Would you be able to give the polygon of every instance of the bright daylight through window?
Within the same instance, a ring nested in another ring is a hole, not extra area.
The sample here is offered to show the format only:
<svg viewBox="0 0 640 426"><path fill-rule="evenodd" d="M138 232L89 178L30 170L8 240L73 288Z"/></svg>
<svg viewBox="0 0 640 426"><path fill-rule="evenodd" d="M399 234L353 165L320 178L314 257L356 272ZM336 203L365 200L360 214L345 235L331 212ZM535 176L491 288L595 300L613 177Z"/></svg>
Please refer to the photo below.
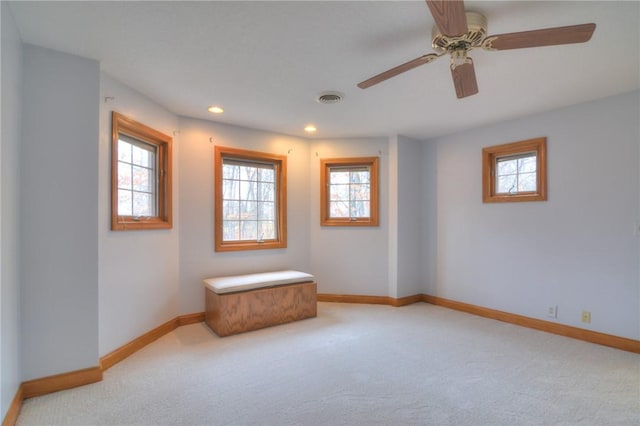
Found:
<svg viewBox="0 0 640 426"><path fill-rule="evenodd" d="M538 201L547 200L546 185L546 138L538 138L529 140L484 148L483 153L483 202Z"/></svg>
<svg viewBox="0 0 640 426"><path fill-rule="evenodd" d="M321 226L378 226L378 157L364 158L321 159Z"/></svg>
<svg viewBox="0 0 640 426"><path fill-rule="evenodd" d="M171 138L144 125L113 111L112 118L113 135L112 140L112 217L111 230L125 230L171 228L172 224L171 215Z"/></svg>
<svg viewBox="0 0 640 426"><path fill-rule="evenodd" d="M118 215L122 216L145 217L155 216L157 211L157 147L121 134L118 141Z"/></svg>
<svg viewBox="0 0 640 426"><path fill-rule="evenodd" d="M286 247L286 229L285 214L286 210L285 175L286 157L282 156L228 148L216 147L215 157L216 161L215 189L216 193L215 223L216 227L215 251L245 250Z"/></svg>
<svg viewBox="0 0 640 426"><path fill-rule="evenodd" d="M511 195L524 192L535 192L537 187L536 180L536 164L537 156L535 152L512 156L501 157L496 160L496 194L507 194Z"/></svg>

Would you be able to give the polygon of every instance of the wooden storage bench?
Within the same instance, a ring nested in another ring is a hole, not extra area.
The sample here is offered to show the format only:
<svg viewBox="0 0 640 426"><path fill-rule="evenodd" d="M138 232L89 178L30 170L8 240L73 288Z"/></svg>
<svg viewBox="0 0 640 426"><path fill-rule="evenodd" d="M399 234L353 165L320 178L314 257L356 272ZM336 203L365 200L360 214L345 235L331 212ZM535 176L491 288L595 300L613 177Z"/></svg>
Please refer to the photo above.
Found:
<svg viewBox="0 0 640 426"><path fill-rule="evenodd" d="M205 323L220 337L226 336L317 316L317 285L312 275L291 270L205 279Z"/></svg>

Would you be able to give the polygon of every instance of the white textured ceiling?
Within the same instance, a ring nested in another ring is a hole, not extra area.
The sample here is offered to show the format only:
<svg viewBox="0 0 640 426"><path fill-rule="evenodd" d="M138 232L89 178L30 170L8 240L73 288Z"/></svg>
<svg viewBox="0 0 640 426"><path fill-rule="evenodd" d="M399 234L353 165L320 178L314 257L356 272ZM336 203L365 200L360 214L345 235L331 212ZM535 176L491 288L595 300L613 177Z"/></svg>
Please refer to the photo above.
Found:
<svg viewBox="0 0 640 426"><path fill-rule="evenodd" d="M424 1L222 2L46 2L11 2L11 7L24 42L99 60L102 70L177 114L306 137L302 129L307 122L318 125L317 138L380 136L399 134L422 139L536 113L640 88L640 3L636 1L572 2L466 1L466 9L481 12L488 17L489 34L495 34L593 22L598 24L593 37L588 43L497 52L474 50L470 55L474 60L480 94L460 100L456 98L446 57L364 90L355 87L358 82L430 51L430 32L434 22ZM333 105L318 104L314 98L327 89L344 93L344 102ZM225 114L213 117L206 109L211 104L223 105Z"/></svg>

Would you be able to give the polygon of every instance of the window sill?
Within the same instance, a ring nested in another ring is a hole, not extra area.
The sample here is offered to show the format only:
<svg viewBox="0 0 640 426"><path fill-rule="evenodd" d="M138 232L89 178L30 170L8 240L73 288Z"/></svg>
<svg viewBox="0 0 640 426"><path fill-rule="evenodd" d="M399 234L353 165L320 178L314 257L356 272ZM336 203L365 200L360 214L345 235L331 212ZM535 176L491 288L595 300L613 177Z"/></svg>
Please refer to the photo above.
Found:
<svg viewBox="0 0 640 426"><path fill-rule="evenodd" d="M255 250L270 249L286 248L287 246L285 242L276 241L275 239L270 241L266 241L259 243L255 241L244 241L222 242L216 242L215 251L218 252L243 251Z"/></svg>
<svg viewBox="0 0 640 426"><path fill-rule="evenodd" d="M354 219L356 220L348 219L337 219L323 219L321 222L321 226L339 226L348 227L379 226L378 221L373 220L369 219Z"/></svg>
<svg viewBox="0 0 640 426"><path fill-rule="evenodd" d="M487 203L515 202L545 201L547 200L546 194L533 193L531 194L521 194L505 195L501 194L497 195L490 195L484 198L482 202Z"/></svg>
<svg viewBox="0 0 640 426"><path fill-rule="evenodd" d="M117 220L112 221L111 230L118 231L139 230L162 229L171 229L173 224L169 221L156 218L141 218L140 220L136 220L131 217L118 217Z"/></svg>

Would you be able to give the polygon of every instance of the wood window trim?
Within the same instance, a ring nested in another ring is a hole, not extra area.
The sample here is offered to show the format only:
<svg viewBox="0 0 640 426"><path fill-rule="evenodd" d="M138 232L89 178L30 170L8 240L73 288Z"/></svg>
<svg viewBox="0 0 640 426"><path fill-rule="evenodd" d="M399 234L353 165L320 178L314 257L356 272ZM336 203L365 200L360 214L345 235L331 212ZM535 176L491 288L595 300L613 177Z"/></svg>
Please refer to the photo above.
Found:
<svg viewBox="0 0 640 426"><path fill-rule="evenodd" d="M320 184L320 218L321 226L379 226L379 157L358 157L356 158L341 158L321 159L320 164L321 175ZM328 189L330 168L336 166L369 167L370 175L370 217L366 218L331 218L329 215L329 193Z"/></svg>
<svg viewBox="0 0 640 426"><path fill-rule="evenodd" d="M215 242L214 251L220 252L254 250L287 248L287 197L286 156L261 152L218 146L214 146L214 238ZM276 191L276 227L276 239L272 240L256 241L223 241L223 234L222 205L223 189L222 164L225 157L233 159L273 163L275 171Z"/></svg>
<svg viewBox="0 0 640 426"><path fill-rule="evenodd" d="M117 112L112 110L111 189L111 229L120 231L129 230L166 229L172 229L172 138L162 133ZM157 147L158 168L157 181L157 215L152 217L136 218L132 216L124 216L118 215L118 142L120 133Z"/></svg>
<svg viewBox="0 0 640 426"><path fill-rule="evenodd" d="M483 199L483 203L504 202L547 201L547 178L546 137L541 137L505 144L483 148L482 171ZM495 171L497 159L504 157L512 156L530 152L536 152L536 191L507 194L496 193Z"/></svg>

